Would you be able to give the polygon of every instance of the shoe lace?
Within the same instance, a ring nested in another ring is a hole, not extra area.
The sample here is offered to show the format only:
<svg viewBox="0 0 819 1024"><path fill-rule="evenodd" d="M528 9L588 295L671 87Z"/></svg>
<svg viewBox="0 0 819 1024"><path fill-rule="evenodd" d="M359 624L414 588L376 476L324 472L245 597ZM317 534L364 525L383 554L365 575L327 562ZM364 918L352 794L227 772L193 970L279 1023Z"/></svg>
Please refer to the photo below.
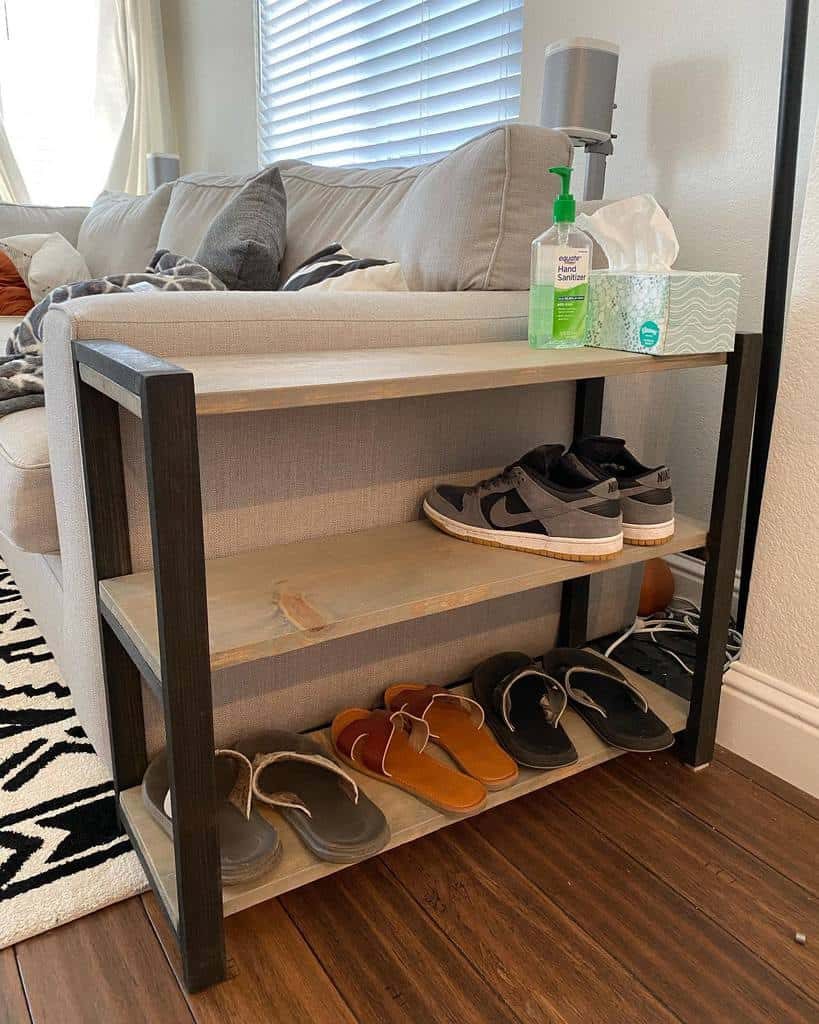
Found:
<svg viewBox="0 0 819 1024"><path fill-rule="evenodd" d="M504 470L492 477L482 481L468 488L465 493L468 494L475 494L481 489L498 485L514 484L515 465L508 465Z"/></svg>

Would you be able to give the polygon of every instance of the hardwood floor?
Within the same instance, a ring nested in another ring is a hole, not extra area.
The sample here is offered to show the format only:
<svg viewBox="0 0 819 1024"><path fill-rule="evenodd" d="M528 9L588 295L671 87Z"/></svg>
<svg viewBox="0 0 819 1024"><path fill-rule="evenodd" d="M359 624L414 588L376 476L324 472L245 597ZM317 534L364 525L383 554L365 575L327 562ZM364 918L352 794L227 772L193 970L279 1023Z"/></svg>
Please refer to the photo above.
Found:
<svg viewBox="0 0 819 1024"><path fill-rule="evenodd" d="M227 920L231 980L195 996L187 996L178 983L175 949L152 896L130 900L0 952L0 1024L439 1024L666 1024L819 1022L819 802L724 751L709 769L697 774L686 771L672 755L630 756L595 768ZM807 934L807 945L795 942L796 931Z"/></svg>

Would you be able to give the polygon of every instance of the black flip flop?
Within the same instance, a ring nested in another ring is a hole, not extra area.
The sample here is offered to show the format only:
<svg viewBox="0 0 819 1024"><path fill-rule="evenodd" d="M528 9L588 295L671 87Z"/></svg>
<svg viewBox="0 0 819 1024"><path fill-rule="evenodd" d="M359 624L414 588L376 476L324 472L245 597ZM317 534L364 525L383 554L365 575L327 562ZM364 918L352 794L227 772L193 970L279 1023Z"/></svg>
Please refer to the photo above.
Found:
<svg viewBox="0 0 819 1024"><path fill-rule="evenodd" d="M541 769L553 769L573 764L578 760L578 754L560 722L567 703L566 693L561 684L542 670L528 655L520 652L509 652L496 655L483 662L474 670L472 681L474 697L483 707L487 722L501 746L521 765Z"/></svg>
<svg viewBox="0 0 819 1024"><path fill-rule="evenodd" d="M614 662L592 651L572 648L556 648L542 657L543 668L564 686L574 711L609 745L631 752L655 752L669 748L674 742L673 734L662 720L650 709L644 696L636 686L626 678Z"/></svg>

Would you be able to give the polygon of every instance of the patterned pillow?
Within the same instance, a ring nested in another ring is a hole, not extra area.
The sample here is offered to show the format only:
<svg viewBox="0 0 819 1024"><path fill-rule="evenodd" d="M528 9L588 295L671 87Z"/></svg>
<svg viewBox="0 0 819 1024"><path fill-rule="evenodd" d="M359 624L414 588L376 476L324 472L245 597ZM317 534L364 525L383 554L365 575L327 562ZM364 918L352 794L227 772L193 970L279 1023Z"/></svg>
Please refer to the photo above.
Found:
<svg viewBox="0 0 819 1024"><path fill-rule="evenodd" d="M312 256L294 271L282 287L283 291L301 290L306 288L337 291L407 291L408 288L399 264L389 260L374 258L355 258L338 243L334 243Z"/></svg>
<svg viewBox="0 0 819 1024"><path fill-rule="evenodd" d="M55 288L90 279L91 275L81 254L59 233L21 235L0 239L0 251L9 258L29 290L35 303L39 302Z"/></svg>

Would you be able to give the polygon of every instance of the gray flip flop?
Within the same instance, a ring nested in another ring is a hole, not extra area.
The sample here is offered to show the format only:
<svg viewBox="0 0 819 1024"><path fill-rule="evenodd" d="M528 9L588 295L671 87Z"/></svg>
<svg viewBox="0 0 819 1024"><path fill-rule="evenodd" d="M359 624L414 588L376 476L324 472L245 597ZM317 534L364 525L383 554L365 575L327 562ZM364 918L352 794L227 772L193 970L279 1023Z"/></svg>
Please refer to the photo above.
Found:
<svg viewBox="0 0 819 1024"><path fill-rule="evenodd" d="M256 811L251 810L252 767L246 756L234 750L222 749L215 752L217 811L220 845L222 882L227 885L250 881L270 871L281 855L281 845L276 828ZM142 783L142 794L145 805L152 817L169 836L173 835L169 781L166 756L164 752L149 764Z"/></svg>
<svg viewBox="0 0 819 1024"><path fill-rule="evenodd" d="M351 863L378 853L391 838L384 814L358 787L353 778L337 764L323 747L305 735L284 731L266 731L238 744L238 749L253 761L253 798L279 810L311 852L321 859L336 863Z"/></svg>

